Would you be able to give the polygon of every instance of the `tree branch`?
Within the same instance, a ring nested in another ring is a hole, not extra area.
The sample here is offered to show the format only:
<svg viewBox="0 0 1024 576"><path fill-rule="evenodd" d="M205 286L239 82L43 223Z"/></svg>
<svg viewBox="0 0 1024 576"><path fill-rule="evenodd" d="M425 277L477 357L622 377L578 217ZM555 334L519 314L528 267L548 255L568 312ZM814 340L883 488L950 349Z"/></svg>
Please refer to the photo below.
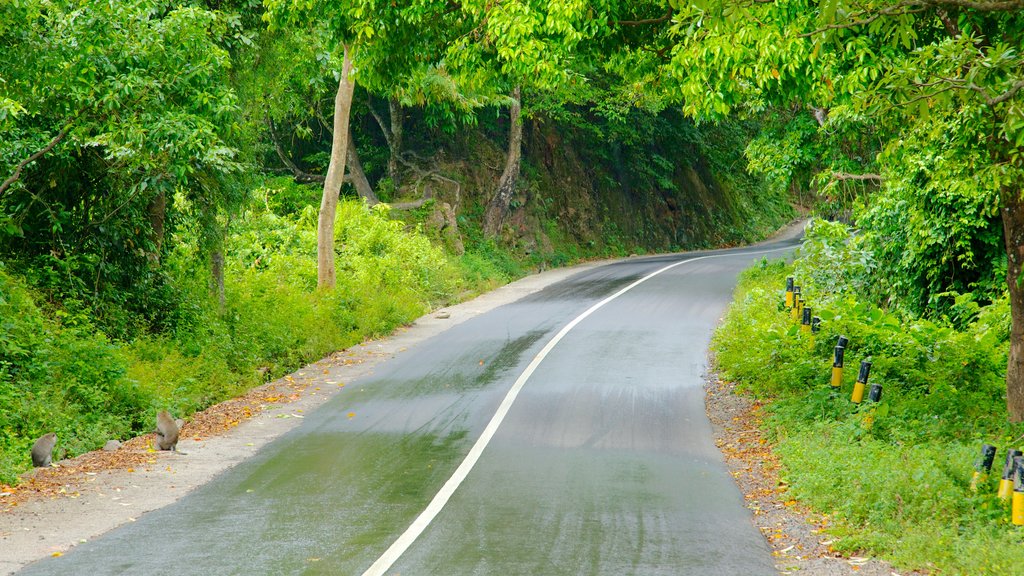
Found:
<svg viewBox="0 0 1024 576"><path fill-rule="evenodd" d="M1019 92L1024 88L1024 80L1019 80L1013 84L1009 90L995 97L988 98L986 102L989 106L993 106L1014 97Z"/></svg>
<svg viewBox="0 0 1024 576"><path fill-rule="evenodd" d="M622 26L640 26L657 24L670 20L674 13L673 8L669 7L663 15L657 18L637 20L621 20L614 23L614 24Z"/></svg>
<svg viewBox="0 0 1024 576"><path fill-rule="evenodd" d="M872 181L882 184L883 179L880 175L872 173L858 174L854 174L842 172L833 172L832 177L837 180Z"/></svg>
<svg viewBox="0 0 1024 576"><path fill-rule="evenodd" d="M20 179L21 174L24 168L29 164L37 160L50 151L67 136L78 116L77 115L66 123L60 132L56 135L41 149L31 155L19 163L12 174L0 184L0 195L4 194L10 186Z"/></svg>
<svg viewBox="0 0 1024 576"><path fill-rule="evenodd" d="M392 146L392 135L390 129L383 120L382 118L374 108L368 98L366 106L381 129L387 145L390 149Z"/></svg>
<svg viewBox="0 0 1024 576"><path fill-rule="evenodd" d="M285 153L276 135L275 126L272 118L268 115L267 120L272 141L276 152L279 158L286 167L293 175L296 182L301 183L323 183L325 180L325 176L306 172L299 168Z"/></svg>

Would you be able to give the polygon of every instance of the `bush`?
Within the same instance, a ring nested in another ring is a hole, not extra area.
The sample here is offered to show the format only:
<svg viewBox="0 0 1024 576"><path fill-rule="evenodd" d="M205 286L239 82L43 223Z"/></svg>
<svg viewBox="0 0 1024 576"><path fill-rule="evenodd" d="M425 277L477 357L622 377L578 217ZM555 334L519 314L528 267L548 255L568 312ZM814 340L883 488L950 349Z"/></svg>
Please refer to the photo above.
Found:
<svg viewBox="0 0 1024 576"><path fill-rule="evenodd" d="M222 311L209 293L208 274L197 243L181 240L164 265L183 299L173 333L143 335L128 342L111 341L90 323L87 311L75 312L72 305L57 310L52 318L44 314L26 282L0 269L0 407L0 482L12 483L30 464L29 451L33 439L52 430L59 436L58 453L73 456L99 447L110 438L123 438L150 431L156 410L168 409L177 416L185 416L330 353L391 330L454 298L462 286L457 265L415 229L407 231L402 223L389 219L385 208L369 209L360 201L342 201L336 226L338 285L334 291L317 292L315 261L315 214L309 206L285 216L268 210L250 211L234 224L226 241L226 304Z"/></svg>
<svg viewBox="0 0 1024 576"><path fill-rule="evenodd" d="M44 315L37 303L38 298L20 277L7 273L0 265L0 407L0 482L12 483L18 472L31 466L29 451L35 438L51 431L56 432L60 440L60 450L75 454L101 445L106 439L126 435L136 424L135 416L147 402L126 376L127 360L120 349L102 334L91 327L86 319L78 318L64 325L66 314L62 311L52 318Z"/></svg>
<svg viewBox="0 0 1024 576"><path fill-rule="evenodd" d="M815 223L793 266L767 261L743 273L734 301L712 343L723 376L737 381L743 390L769 400L765 424L784 465L784 477L794 497L833 517L838 549L849 552L866 550L913 569L936 569L944 573L1007 573L1022 538L1007 527L1008 513L995 497L992 481L975 495L968 488L974 460L982 442L998 445L1000 457L1020 439L1024 426L1007 424L1004 383L1009 329L1009 309L1006 296L985 307L963 298L961 322L901 316L870 303L862 287L872 261L844 226ZM800 332L782 303L786 275L794 275L815 315L822 317L822 331L815 335ZM853 405L848 399L861 359L873 361L870 382L883 384L883 399L879 405ZM829 389L832 349L839 334L848 336L842 393L836 398ZM864 424L870 411L874 425Z"/></svg>

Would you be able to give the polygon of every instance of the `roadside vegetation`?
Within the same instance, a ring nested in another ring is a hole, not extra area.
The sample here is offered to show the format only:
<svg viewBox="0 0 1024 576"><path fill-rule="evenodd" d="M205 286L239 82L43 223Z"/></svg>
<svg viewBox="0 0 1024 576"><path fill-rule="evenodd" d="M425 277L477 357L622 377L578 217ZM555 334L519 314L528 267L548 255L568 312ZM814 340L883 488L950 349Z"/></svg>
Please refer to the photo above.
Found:
<svg viewBox="0 0 1024 576"><path fill-rule="evenodd" d="M169 295L161 313L168 315L167 329L138 332L130 338L109 336L131 330L95 315L82 300L34 286L31 279L6 267L0 271L0 426L0 482L14 482L16 474L30 466L27 456L33 440L43 430L57 432L61 455L74 455L99 447L108 439L123 439L152 429L155 411L163 408L183 417L357 342L384 334L430 310L472 291L509 280L508 272L447 255L424 236L405 230L404 223L388 218L385 209L370 209L357 199L342 202L337 233L346 250L339 252L340 289L325 293L315 291L315 212L308 205L294 212L267 210L262 205L276 205L295 185L283 181L282 186L257 188L258 200L232 226L226 240L224 303L210 292L209 277L192 236L183 231L162 266ZM144 321L136 315L120 314L117 320L128 323ZM473 281L464 281L463 266L473 267Z"/></svg>
<svg viewBox="0 0 1024 576"><path fill-rule="evenodd" d="M1005 294L986 299L971 293L942 295L948 301L941 314L914 314L895 306L888 290L903 279L880 276L877 258L870 248L877 239L871 232L856 234L845 224L814 220L793 264L765 261L743 274L734 302L713 341L722 376L737 381L745 392L767 400L765 425L785 468L782 475L790 496L829 516L835 549L847 553L884 556L900 567L958 574L1016 574L1024 533L1010 523L1009 505L995 496L1006 450L1024 445L1024 425L1008 423L1004 383L1010 324L1009 308ZM787 275L794 277L814 315L822 319L819 333L802 332L783 303ZM851 403L851 393L861 360L872 361L869 382L883 386L881 402ZM984 442L998 448L994 471L975 493L969 485ZM840 335L847 337L843 386L837 396L830 388L833 349Z"/></svg>

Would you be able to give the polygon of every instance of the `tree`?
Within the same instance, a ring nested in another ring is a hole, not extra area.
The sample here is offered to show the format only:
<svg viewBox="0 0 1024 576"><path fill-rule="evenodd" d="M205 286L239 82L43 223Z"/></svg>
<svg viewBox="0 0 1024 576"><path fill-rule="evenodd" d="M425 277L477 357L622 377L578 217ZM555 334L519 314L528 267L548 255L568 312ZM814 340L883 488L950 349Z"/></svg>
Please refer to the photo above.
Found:
<svg viewBox="0 0 1024 576"><path fill-rule="evenodd" d="M516 85L511 95L509 140L505 166L499 181L497 190L486 206L483 229L485 234L489 236L496 236L499 232L515 191L520 170L522 145L521 88Z"/></svg>
<svg viewBox="0 0 1024 576"><path fill-rule="evenodd" d="M432 61L430 52L418 51L436 38L454 34L461 28L458 12L441 3L417 3L407 6L383 0L322 0L315 2L292 0L265 0L266 18L273 28L302 27L312 20L314 28L323 32L341 55L341 68L334 110L331 159L324 186L318 225L318 287L331 290L335 284L333 227L337 202L350 143L348 126L353 92L357 81L373 86L382 84L389 75L401 75L422 59Z"/></svg>
<svg viewBox="0 0 1024 576"><path fill-rule="evenodd" d="M827 112L827 123L834 125L868 121L877 127L891 161L907 126L926 131L942 126L954 130L945 141L960 148L983 147L987 162L964 168L964 178L981 174L980 194L993 189L999 204L1008 261L1007 279L1013 318L1007 377L1007 405L1011 421L1024 421L1024 232L1024 202L1021 185L1024 168L1024 63L1018 47L1024 34L1024 1L903 0L864 3L841 0L753 2L705 1L689 3L673 2L671 23L664 26L676 42L659 62L646 61L635 70L663 79L665 92L676 95L688 113L699 118L719 117L739 108L753 114L770 104L785 106L798 105Z"/></svg>
<svg viewBox="0 0 1024 576"><path fill-rule="evenodd" d="M149 300L163 281L158 265L175 189L190 195L201 193L194 185L198 173L230 173L240 168L231 141L237 124L235 95L225 80L230 66L229 45L247 40L230 16L190 6L170 8L162 2L139 0L109 3L28 0L4 7L0 36L0 130L0 232L6 249L20 258L40 260L40 265L60 271L60 282L50 282L52 288L95 303L109 293L118 308L136 308L149 318L161 308Z"/></svg>
<svg viewBox="0 0 1024 576"><path fill-rule="evenodd" d="M330 161L327 174L324 181L322 198L318 218L317 241L317 253L318 287L323 288L333 288L336 284L334 257L334 226L338 200L343 179L349 144L349 119L355 82L351 76L352 70L352 62L347 45L343 45L343 63L339 78L339 84L334 104L334 120Z"/></svg>

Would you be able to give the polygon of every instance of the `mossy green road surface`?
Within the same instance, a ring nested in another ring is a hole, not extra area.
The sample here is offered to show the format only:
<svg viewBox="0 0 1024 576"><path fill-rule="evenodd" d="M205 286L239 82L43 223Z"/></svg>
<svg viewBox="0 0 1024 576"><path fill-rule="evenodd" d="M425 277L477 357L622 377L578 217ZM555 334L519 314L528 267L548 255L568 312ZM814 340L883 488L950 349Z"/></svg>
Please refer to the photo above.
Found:
<svg viewBox="0 0 1024 576"><path fill-rule="evenodd" d="M763 256L783 256L791 241L738 250L628 260L593 269L452 328L383 365L374 377L347 384L346 389L256 456L183 499L61 556L30 565L22 574L145 575L299 574L358 575L365 573L420 516L417 537L387 560L380 574L425 575L754 575L775 573L769 549L755 527L713 444L703 405L702 379L709 336L730 296L737 272ZM522 387L467 475L425 527L421 515L478 442L517 382ZM565 333L562 329L592 306L648 275L682 260L604 304ZM525 381L520 377L533 361L533 372ZM560 333L558 344L544 349Z"/></svg>

